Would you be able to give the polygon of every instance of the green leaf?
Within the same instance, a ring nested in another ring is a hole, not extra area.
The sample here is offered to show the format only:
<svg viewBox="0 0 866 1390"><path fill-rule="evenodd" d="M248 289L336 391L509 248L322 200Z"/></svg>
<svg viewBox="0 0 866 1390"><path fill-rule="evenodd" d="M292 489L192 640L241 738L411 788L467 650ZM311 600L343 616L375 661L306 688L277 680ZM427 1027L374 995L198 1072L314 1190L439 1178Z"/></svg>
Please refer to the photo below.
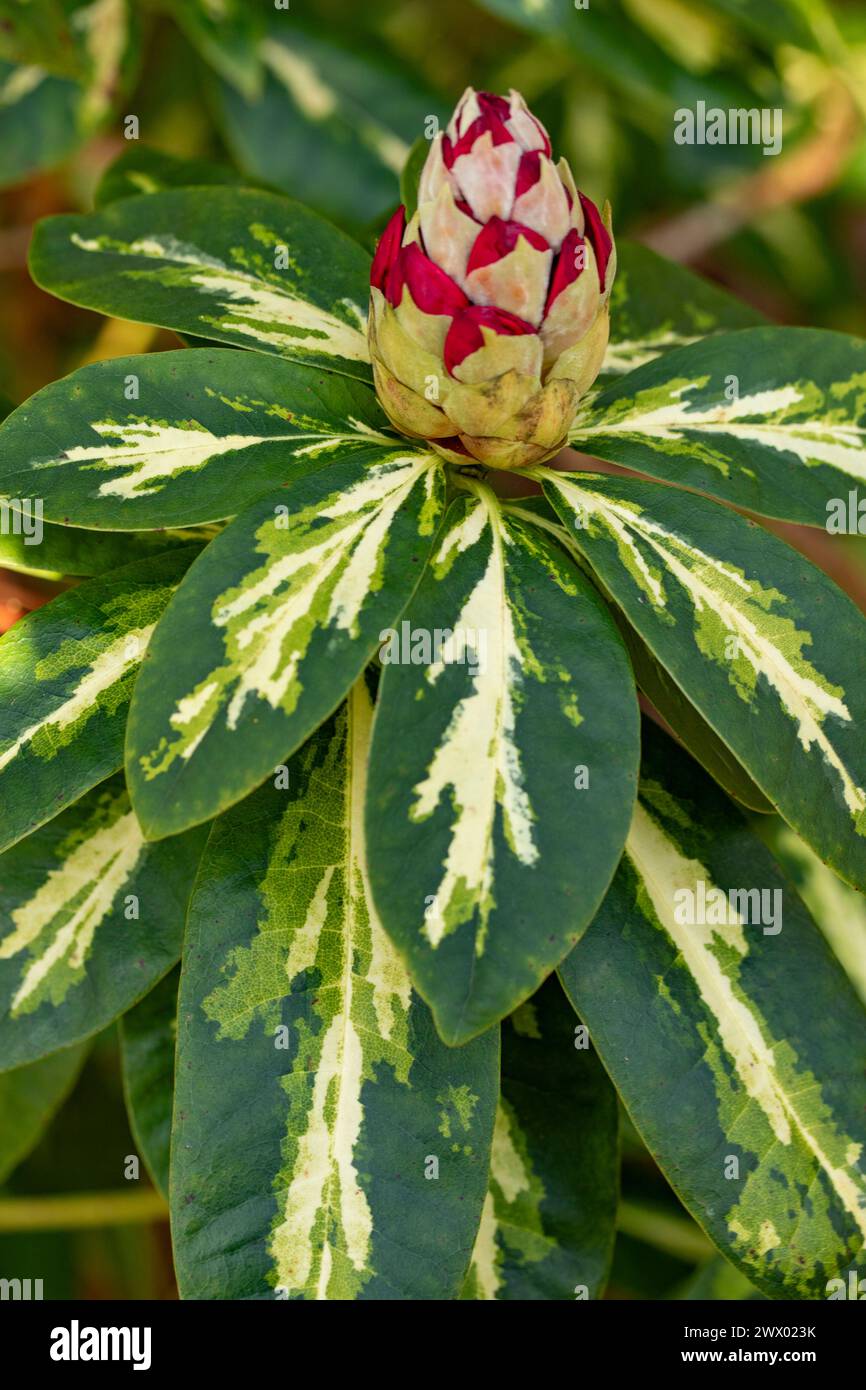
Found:
<svg viewBox="0 0 866 1390"><path fill-rule="evenodd" d="M407 155L400 174L400 201L405 206L407 220L411 219L417 209L418 189L421 173L430 149L430 143L424 135L419 135L411 146Z"/></svg>
<svg viewBox="0 0 866 1390"><path fill-rule="evenodd" d="M577 9L571 0L482 0L483 8L531 32L545 36L559 49L570 50L583 70L589 72L594 84L600 79L620 98L624 97L645 132L669 140L673 113L679 107L693 107L699 99L708 107L745 108L758 104L758 91L748 85L748 69L728 73L711 70L690 71L640 26L641 13L630 14L622 5L593 0L586 9ZM753 161L755 147L730 146L714 151L724 156L728 170ZM765 103L769 100L765 73L760 92Z"/></svg>
<svg viewBox="0 0 866 1390"><path fill-rule="evenodd" d="M753 824L754 829L786 872L849 978L862 1001L866 1006L866 897L839 879L781 819L760 817Z"/></svg>
<svg viewBox="0 0 866 1390"><path fill-rule="evenodd" d="M54 579L63 577L78 578L105 575L136 560L155 556L184 546L205 544L220 532L219 524L195 527L165 529L132 533L89 530L65 525L40 524L41 536L37 543L33 512L22 512L9 508L13 527L18 516L20 529L0 533L0 566L17 572Z"/></svg>
<svg viewBox="0 0 866 1390"><path fill-rule="evenodd" d="M14 184L41 168L60 163L76 146L81 138L77 125L77 110L81 91L72 80L54 76L35 66L15 66L0 60L0 187Z"/></svg>
<svg viewBox="0 0 866 1390"><path fill-rule="evenodd" d="M287 27L282 16L276 18L257 49L267 77L260 99L251 102L230 85L222 83L217 96L218 112L229 144L238 163L255 176L352 225L365 225L393 208L398 203L398 179L412 143L430 116L447 122L448 109L404 63L385 59L379 42L375 53L346 48L327 37L301 29L295 21Z"/></svg>
<svg viewBox="0 0 866 1390"><path fill-rule="evenodd" d="M74 1086L88 1049L84 1044L55 1053L38 1061L0 1074L0 1184L4 1183L9 1175L36 1145L56 1112Z"/></svg>
<svg viewBox="0 0 866 1390"><path fill-rule="evenodd" d="M459 1044L501 1019L532 993L591 921L619 858L632 810L638 757L637 705L630 669L612 619L597 595L563 553L535 528L502 512L488 487L472 484L473 495L455 501L429 567L399 627L382 648L383 674L371 761L368 831L371 882L382 921L408 962L415 986L431 1006L441 1037Z"/></svg>
<svg viewBox="0 0 866 1390"><path fill-rule="evenodd" d="M484 1200L497 1091L498 1040L494 1032L457 1051L444 1047L375 914L366 879L362 813L371 709L365 685L359 681L345 706L292 758L287 778L271 781L214 825L189 915L179 1014L177 1093L172 1151L172 1213L178 1280L183 1297L202 1299L441 1299L455 1297L461 1287Z"/></svg>
<svg viewBox="0 0 866 1390"><path fill-rule="evenodd" d="M861 733L866 720L866 623L854 605L824 574L767 531L711 501L643 481L538 470L546 476L545 490L584 554L652 652L782 815L835 870L857 886L866 885L866 754Z"/></svg>
<svg viewBox="0 0 866 1390"><path fill-rule="evenodd" d="M646 729L643 780L623 862L598 917L561 968L562 981L643 1138L682 1200L724 1254L761 1290L776 1298L826 1299L829 1279L857 1267L866 1231L866 1084L862 1055L864 1010L806 911L737 812L701 771L660 734Z"/></svg>
<svg viewBox="0 0 866 1390"><path fill-rule="evenodd" d="M671 352L629 374L597 395L577 416L568 438L578 449L681 486L708 493L758 513L821 527L838 514L847 521L848 492L866 477L866 341L821 329L776 328L767 326L717 336Z"/></svg>
<svg viewBox="0 0 866 1390"><path fill-rule="evenodd" d="M31 66L38 65L54 73L70 77L83 77L86 70L81 53L75 43L75 33L70 21L74 14L75 0L41 0L36 5L30 0L0 0L0 57L8 62Z"/></svg>
<svg viewBox="0 0 866 1390"><path fill-rule="evenodd" d="M64 29L64 18L56 9L47 15L47 24L37 26L46 45L42 56L37 56L41 36L33 25L20 51L25 60L18 66L0 60L0 185L13 183L42 168L57 164L107 120L119 92L128 86L138 55L137 26L127 0L96 0L75 5L68 31ZM27 9L44 9L45 0L35 0Z"/></svg>
<svg viewBox="0 0 866 1390"><path fill-rule="evenodd" d="M74 588L18 621L0 641L0 850L24 837L122 765L124 734L133 682L154 626L195 552L191 547L144 560Z"/></svg>
<svg viewBox="0 0 866 1390"><path fill-rule="evenodd" d="M723 741L684 695L676 683L629 624L623 619L620 629L630 656L638 685L682 744L726 791L745 806L763 813L771 812L773 807Z"/></svg>
<svg viewBox="0 0 866 1390"><path fill-rule="evenodd" d="M157 630L132 705L127 743L127 770L136 811L149 836L161 837L213 816L247 794L331 712L374 654L382 628L395 622L414 589L430 549L442 509L443 471L435 454L408 448L404 451L378 449L326 467L255 503L214 540L191 570Z"/></svg>
<svg viewBox="0 0 866 1390"><path fill-rule="evenodd" d="M179 971L175 970L167 975L132 1009L120 1019L121 1052L126 1102L130 1124L139 1152L156 1187L167 1198L169 1185L169 1159L173 1101Z"/></svg>
<svg viewBox="0 0 866 1390"><path fill-rule="evenodd" d="M604 384L669 352L718 332L742 329L760 324L763 318L758 312L715 285L638 243L617 239L617 269L610 301L610 342L599 381Z"/></svg>
<svg viewBox="0 0 866 1390"><path fill-rule="evenodd" d="M816 15L817 9L812 0L762 0L758 6L751 0L704 0L708 5L730 19L762 41L772 44L789 44L804 48L813 48L816 44L816 33L808 19L809 11Z"/></svg>
<svg viewBox="0 0 866 1390"><path fill-rule="evenodd" d="M618 1189L618 1106L616 1095L594 1053L579 1045L574 1015L555 978L551 978L502 1025L502 1092L497 1112L492 1150L490 1183L463 1298L511 1300L569 1300L601 1297L613 1253Z"/></svg>
<svg viewBox="0 0 866 1390"><path fill-rule="evenodd" d="M215 185L239 186L243 181L239 173L230 166L196 158L184 158L135 142L111 164L101 178L94 195L95 207L100 208L127 197L159 192L170 188Z"/></svg>
<svg viewBox="0 0 866 1390"><path fill-rule="evenodd" d="M678 739L729 793L749 808L765 813L772 811L772 806L723 742L685 696L664 668L660 665L621 611L614 606L613 614L630 657L638 687L651 702ZM575 546L570 534L546 499L540 496L519 498L505 505L508 512L542 528L548 534L554 536L598 588L609 598L600 581Z"/></svg>
<svg viewBox="0 0 866 1390"><path fill-rule="evenodd" d="M52 521L109 530L185 526L233 516L254 499L295 475L320 468L333 456L392 442L381 432L389 426L372 390L358 381L269 356L216 347L118 358L92 364L41 390L0 425L0 486L8 495L41 498L45 517Z"/></svg>
<svg viewBox="0 0 866 1390"><path fill-rule="evenodd" d="M43 220L36 228L30 256L31 273L38 285L63 299L107 313L291 358L364 380L370 380L365 328L370 260L361 247L308 209L279 196L252 189L212 187L205 196L197 189L177 189L121 200L90 214L57 216Z"/></svg>
<svg viewBox="0 0 866 1390"><path fill-rule="evenodd" d="M260 92L263 78L262 65L257 49L259 37L264 28L263 8L248 0L179 0L170 0L170 9L204 59L250 100Z"/></svg>
<svg viewBox="0 0 866 1390"><path fill-rule="evenodd" d="M205 837L203 828L157 845L146 845L129 801L121 774L96 788L2 857L0 877L0 1071L18 1066L94 1034L128 1009L164 975L179 959L186 905Z"/></svg>

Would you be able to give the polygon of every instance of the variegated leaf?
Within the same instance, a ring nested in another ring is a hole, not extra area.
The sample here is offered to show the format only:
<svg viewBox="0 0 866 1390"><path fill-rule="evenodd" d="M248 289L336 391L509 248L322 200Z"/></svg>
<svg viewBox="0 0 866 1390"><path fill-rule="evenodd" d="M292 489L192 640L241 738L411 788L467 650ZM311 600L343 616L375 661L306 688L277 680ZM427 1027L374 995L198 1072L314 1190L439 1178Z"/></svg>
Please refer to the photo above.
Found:
<svg viewBox="0 0 866 1390"><path fill-rule="evenodd" d="M221 529L220 523L199 526L135 532L94 531L72 526L42 522L36 527L34 511L9 508L10 526L5 532L0 529L0 566L13 571L50 579L94 577L108 574L137 560L157 556L169 550L208 543Z"/></svg>
<svg viewBox="0 0 866 1390"><path fill-rule="evenodd" d="M618 1189L618 1101L600 1063L591 1050L556 979L551 977L533 997L502 1024L502 1079L492 1147L490 1183L463 1297L490 1300L580 1300L601 1297L613 1253Z"/></svg>
<svg viewBox="0 0 866 1390"><path fill-rule="evenodd" d="M38 1061L0 1073L0 1186L36 1145L56 1112L74 1086L88 1049L86 1045L77 1045L52 1054Z"/></svg>
<svg viewBox="0 0 866 1390"><path fill-rule="evenodd" d="M0 187L16 183L39 168L61 162L82 138L77 126L77 111L80 99L80 87L70 79L53 75L37 65L17 65L0 60Z"/></svg>
<svg viewBox="0 0 866 1390"><path fill-rule="evenodd" d="M619 859L631 812L638 756L637 702L627 659L609 612L567 557L535 527L503 512L488 486L470 483L471 495L455 501L417 593L392 635L383 630L383 674L372 754L368 827L371 880L382 922L407 959L414 983L432 1008L441 1036L456 1045L506 1016L537 987L591 920Z"/></svg>
<svg viewBox="0 0 866 1390"><path fill-rule="evenodd" d="M247 0L169 0L169 8L207 63L237 87L247 101L253 100L260 91L262 83L262 64L257 49L257 41L264 28L268 8Z"/></svg>
<svg viewBox="0 0 866 1390"><path fill-rule="evenodd" d="M370 259L361 247L308 209L281 197L257 190L211 187L205 195L198 189L172 190L125 199L88 214L55 216L37 225L30 256L31 275L41 287L59 297L107 313L287 357L370 381L365 328Z"/></svg>
<svg viewBox="0 0 866 1390"><path fill-rule="evenodd" d="M797 835L779 818L754 818L753 827L789 876L866 1007L866 897L839 879Z"/></svg>
<svg viewBox="0 0 866 1390"><path fill-rule="evenodd" d="M683 693L665 668L657 661L648 647L624 618L619 625L631 660L638 686L680 742L728 793L748 808L766 814L773 811L773 807L726 745Z"/></svg>
<svg viewBox="0 0 866 1390"><path fill-rule="evenodd" d="M399 200L398 178L413 140L428 129L434 117L446 124L449 107L427 87L419 73L388 57L382 44L362 46L355 37L350 47L339 42L338 32L310 29L277 13L254 49L264 74L263 89L255 100L249 100L230 79L217 85L214 105L227 142L241 168L351 226L362 227L390 212Z"/></svg>
<svg viewBox="0 0 866 1390"><path fill-rule="evenodd" d="M863 1065L864 1010L808 913L744 821L708 778L663 735L647 728L641 789L624 859L597 919L560 969L563 982L642 1136L678 1194L715 1243L757 1287L776 1298L826 1299L829 1280L861 1265L866 1222L866 1077Z"/></svg>
<svg viewBox="0 0 866 1390"><path fill-rule="evenodd" d="M169 188L217 185L239 186L243 181L242 176L231 166L197 158L185 158L135 142L107 167L94 193L95 206L99 208L127 197L159 192Z"/></svg>
<svg viewBox="0 0 866 1390"><path fill-rule="evenodd" d="M122 765L125 727L133 683L155 625L195 553L195 548L187 547L129 565L76 587L19 620L0 641L0 850L24 837Z"/></svg>
<svg viewBox="0 0 866 1390"><path fill-rule="evenodd" d="M671 351L716 333L750 327L762 323L762 317L758 312L718 287L640 244L617 237L617 270L611 295L610 341L599 380L603 384L635 369Z"/></svg>
<svg viewBox="0 0 866 1390"><path fill-rule="evenodd" d="M484 1199L497 1093L498 1039L493 1032L457 1051L445 1048L376 915L367 881L362 815L371 711L369 695L362 680L344 707L293 757L284 778L276 777L214 825L189 915L179 1013L177 1091L172 1149L172 1214L178 1281L185 1298L302 1299L431 1299L455 1297L462 1285Z"/></svg>
<svg viewBox="0 0 866 1390"><path fill-rule="evenodd" d="M373 392L361 382L272 357L216 347L118 358L92 364L46 387L10 415L0 428L0 487L7 496L22 499L40 497L44 516L50 521L108 530L187 526L233 516L265 491L354 451L395 442L383 433L389 426Z"/></svg>
<svg viewBox="0 0 866 1390"><path fill-rule="evenodd" d="M577 414L569 441L580 450L682 486L711 494L757 513L817 526L848 516L848 493L866 485L866 342L828 330L766 327L719 335L662 356L605 389Z"/></svg>
<svg viewBox="0 0 866 1390"><path fill-rule="evenodd" d="M147 834L158 838L208 818L247 794L331 712L373 655L382 628L396 621L416 584L433 541L442 509L443 471L434 453L408 448L404 451L379 449L324 468L255 503L214 540L191 571L158 628L133 701L127 743L127 768L135 807Z"/></svg>
<svg viewBox="0 0 866 1390"><path fill-rule="evenodd" d="M856 885L866 885L866 755L862 735L866 714L866 622L848 598L821 572L768 532L710 501L649 482L543 471L547 493L605 586L656 657L786 820L844 877Z"/></svg>
<svg viewBox="0 0 866 1390"><path fill-rule="evenodd" d="M0 60L0 184L12 183L39 169L60 162L95 129L104 124L121 90L126 86L137 61L138 30L130 0L94 0L69 6L49 18L45 0L33 0L15 7L17 11L41 11L39 28L22 44L16 44L14 36L4 47L4 54L17 51L22 59L17 66Z"/></svg>
<svg viewBox="0 0 866 1390"><path fill-rule="evenodd" d="M179 958L187 901L205 837L203 828L158 845L147 845L131 807L121 774L96 788L0 858L0 1071L19 1066L95 1033L135 1003Z"/></svg>
<svg viewBox="0 0 866 1390"><path fill-rule="evenodd" d="M630 657L638 686L677 737L729 794L751 809L767 813L774 809L728 748L685 696L664 668L657 661L620 609L613 608L613 612ZM575 545L568 530L544 497L535 496L517 499L505 505L508 513L526 519L554 537L603 591L603 586Z"/></svg>
<svg viewBox="0 0 866 1390"><path fill-rule="evenodd" d="M173 1102L179 973L176 969L167 975L133 1008L120 1019L120 1035L125 1097L130 1126L141 1156L156 1187L167 1197L169 1186L169 1159Z"/></svg>

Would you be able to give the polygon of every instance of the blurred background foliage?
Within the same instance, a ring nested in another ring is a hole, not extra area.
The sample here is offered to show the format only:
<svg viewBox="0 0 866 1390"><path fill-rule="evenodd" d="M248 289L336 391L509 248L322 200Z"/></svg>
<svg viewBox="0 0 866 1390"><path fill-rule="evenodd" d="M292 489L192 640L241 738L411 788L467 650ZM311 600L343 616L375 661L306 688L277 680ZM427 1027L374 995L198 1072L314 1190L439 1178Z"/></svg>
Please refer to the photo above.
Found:
<svg viewBox="0 0 866 1390"><path fill-rule="evenodd" d="M41 216L176 182L248 181L278 188L315 207L371 247L398 197L398 172L431 116L443 122L464 86L524 92L590 197L613 202L615 229L714 279L776 321L866 333L866 5L856 0L393 0L72 0L0 0L0 396L14 403L87 361L178 345L171 333L102 318L45 296L28 280L26 258L32 224ZM50 1297L166 1298L175 1296L163 1200L146 1177L124 1179L128 1157L139 1152L126 1120L117 1029L108 1031L38 1083L52 1087L57 1110L46 1133L30 1133L12 1082L0 1091L0 1276L44 1278ZM623 1115L623 1204L609 1298L737 1298L758 1296L713 1249L682 1207ZM710 107L781 109L785 143L775 158L753 145L677 145L674 112L701 102ZM866 607L865 541L779 527ZM802 862L792 846L788 866L815 911L835 924L847 913L866 940L866 909L817 864ZM0 630L52 591L44 581L0 574Z"/></svg>

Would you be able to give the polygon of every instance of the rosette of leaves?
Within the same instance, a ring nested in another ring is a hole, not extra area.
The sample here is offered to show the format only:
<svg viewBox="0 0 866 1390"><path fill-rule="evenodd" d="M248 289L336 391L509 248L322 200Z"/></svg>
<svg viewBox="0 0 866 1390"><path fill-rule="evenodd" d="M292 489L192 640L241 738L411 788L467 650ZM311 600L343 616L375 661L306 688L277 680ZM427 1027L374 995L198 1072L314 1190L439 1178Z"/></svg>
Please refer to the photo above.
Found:
<svg viewBox="0 0 866 1390"><path fill-rule="evenodd" d="M620 239L608 356L570 431L579 450L629 469L628 476L538 465L525 471L535 495L504 501L494 472L459 464L394 430L374 395L365 328L371 259L359 245L299 204L272 193L211 183L109 200L93 213L52 217L37 229L31 261L35 281L61 299L171 329L203 345L93 364L35 394L0 427L0 483L12 512L40 498L45 522L40 546L17 545L17 566L75 581L0 641L0 1058L16 1105L54 1105L73 1071L51 1061L122 1015L128 1096L142 1153L170 1197L179 1285L186 1298L597 1298L604 1291L617 1218L617 1093L673 1188L725 1257L771 1298L817 1298L859 1262L865 1232L863 1006L828 942L744 815L773 807L850 894L866 884L865 620L823 574L740 510L817 526L863 476L866 346L837 332L771 327L707 284ZM762 927L741 894L781 894L785 910ZM639 687L677 735L638 725ZM701 892L718 915L690 921L681 903Z"/></svg>

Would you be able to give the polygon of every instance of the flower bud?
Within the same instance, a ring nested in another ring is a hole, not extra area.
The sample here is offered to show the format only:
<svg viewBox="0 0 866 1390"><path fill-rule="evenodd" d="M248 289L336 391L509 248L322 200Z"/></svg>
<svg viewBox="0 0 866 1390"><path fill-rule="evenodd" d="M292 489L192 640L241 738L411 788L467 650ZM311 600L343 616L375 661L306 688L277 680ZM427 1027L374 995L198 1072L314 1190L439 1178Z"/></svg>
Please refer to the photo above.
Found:
<svg viewBox="0 0 866 1390"><path fill-rule="evenodd" d="M545 460L564 446L580 398L598 375L607 345L610 291L617 265L608 206L603 213L576 187L566 160L553 164L549 136L516 91L502 97L468 88L458 104L446 131L435 137L420 177L418 210L408 224L402 206L394 213L379 242L371 273L370 345L377 391L389 418L404 434L427 439L445 457L464 463L470 458L495 467L520 468Z"/></svg>

